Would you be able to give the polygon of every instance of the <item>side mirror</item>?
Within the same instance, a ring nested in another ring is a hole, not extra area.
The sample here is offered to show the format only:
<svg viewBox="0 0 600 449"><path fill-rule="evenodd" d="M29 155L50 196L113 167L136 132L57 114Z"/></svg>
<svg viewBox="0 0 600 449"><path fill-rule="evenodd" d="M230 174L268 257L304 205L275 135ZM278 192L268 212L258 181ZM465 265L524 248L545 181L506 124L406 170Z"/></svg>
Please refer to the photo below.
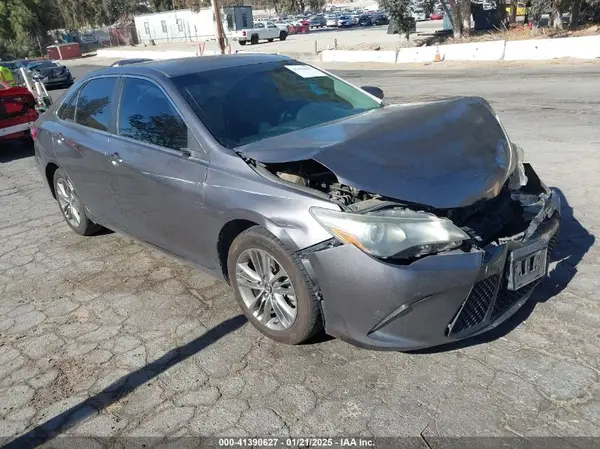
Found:
<svg viewBox="0 0 600 449"><path fill-rule="evenodd" d="M373 86L362 86L361 89L374 96L380 99L384 99L384 94L383 90L377 87Z"/></svg>

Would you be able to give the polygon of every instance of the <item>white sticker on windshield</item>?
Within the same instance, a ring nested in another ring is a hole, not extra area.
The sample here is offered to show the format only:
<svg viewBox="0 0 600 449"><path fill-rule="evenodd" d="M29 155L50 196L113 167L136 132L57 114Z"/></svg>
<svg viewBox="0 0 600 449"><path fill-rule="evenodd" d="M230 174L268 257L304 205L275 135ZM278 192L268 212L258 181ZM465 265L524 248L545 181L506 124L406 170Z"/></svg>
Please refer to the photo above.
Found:
<svg viewBox="0 0 600 449"><path fill-rule="evenodd" d="M311 66L305 65L286 65L285 67L291 71L304 78L323 77L327 76L326 74Z"/></svg>

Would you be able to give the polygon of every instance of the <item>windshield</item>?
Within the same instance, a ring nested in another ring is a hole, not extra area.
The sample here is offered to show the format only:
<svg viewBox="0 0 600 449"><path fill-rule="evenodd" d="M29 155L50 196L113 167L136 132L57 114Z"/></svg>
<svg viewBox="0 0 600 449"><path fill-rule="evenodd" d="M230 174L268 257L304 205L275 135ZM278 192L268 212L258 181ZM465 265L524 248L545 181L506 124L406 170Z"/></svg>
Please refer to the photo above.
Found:
<svg viewBox="0 0 600 449"><path fill-rule="evenodd" d="M204 124L221 145L232 148L279 135L314 126L382 107L380 102L358 89L315 68L293 61L286 61L225 68L176 77L173 81Z"/></svg>

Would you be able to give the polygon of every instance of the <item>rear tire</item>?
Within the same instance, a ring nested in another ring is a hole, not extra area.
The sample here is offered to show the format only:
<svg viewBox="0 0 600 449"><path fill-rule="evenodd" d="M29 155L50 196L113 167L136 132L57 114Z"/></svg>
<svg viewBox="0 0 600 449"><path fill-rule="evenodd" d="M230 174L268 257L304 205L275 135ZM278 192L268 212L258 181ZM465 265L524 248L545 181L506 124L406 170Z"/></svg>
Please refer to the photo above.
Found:
<svg viewBox="0 0 600 449"><path fill-rule="evenodd" d="M259 40L259 39L258 35L254 34L256 35L252 35L251 38L250 43L253 45L258 44Z"/></svg>
<svg viewBox="0 0 600 449"><path fill-rule="evenodd" d="M93 222L87 217L84 204L79 198L71 181L63 170L59 168L54 173L53 183L56 199L64 219L71 229L79 235L88 236L95 234L101 230L103 227Z"/></svg>
<svg viewBox="0 0 600 449"><path fill-rule="evenodd" d="M285 31L281 31L279 37L280 41L285 41L287 37L287 33Z"/></svg>
<svg viewBox="0 0 600 449"><path fill-rule="evenodd" d="M311 281L299 258L289 250L283 243L262 226L254 226L241 233L233 242L229 250L227 267L229 279L237 301L245 316L261 333L278 342L295 345L306 341L323 330L320 304ZM295 318L283 320L279 319L282 305ZM255 268L254 259L265 268ZM283 289L291 294L278 294ZM266 255L265 260L259 257ZM266 305L270 300L270 306ZM264 310L270 310L269 314Z"/></svg>

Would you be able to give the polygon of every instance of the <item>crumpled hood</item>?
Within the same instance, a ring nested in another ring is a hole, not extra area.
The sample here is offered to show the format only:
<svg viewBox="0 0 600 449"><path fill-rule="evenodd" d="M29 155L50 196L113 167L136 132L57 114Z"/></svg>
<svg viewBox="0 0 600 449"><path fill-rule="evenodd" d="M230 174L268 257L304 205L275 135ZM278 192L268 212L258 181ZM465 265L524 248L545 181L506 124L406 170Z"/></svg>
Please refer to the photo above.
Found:
<svg viewBox="0 0 600 449"><path fill-rule="evenodd" d="M509 141L494 112L486 101L477 97L462 97L453 99L423 103L388 106L344 119L259 141L237 148L240 153L263 163L279 163L313 159L330 169L341 183L369 192L404 201L442 209L468 206L481 199L495 197L517 165L516 149Z"/></svg>

